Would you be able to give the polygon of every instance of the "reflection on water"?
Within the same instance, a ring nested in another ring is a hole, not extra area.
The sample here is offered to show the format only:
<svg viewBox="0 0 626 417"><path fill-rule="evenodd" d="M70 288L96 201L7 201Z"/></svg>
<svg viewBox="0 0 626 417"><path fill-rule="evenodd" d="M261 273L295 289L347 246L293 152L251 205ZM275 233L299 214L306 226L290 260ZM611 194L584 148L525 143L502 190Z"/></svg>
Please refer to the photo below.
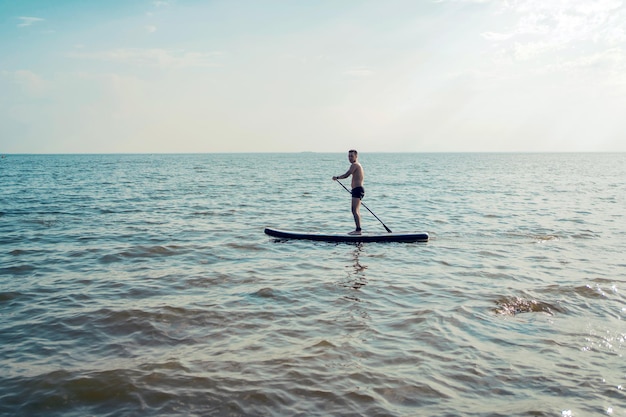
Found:
<svg viewBox="0 0 626 417"><path fill-rule="evenodd" d="M364 246L361 242L354 244L354 249L352 252L352 265L345 266L348 270L346 279L342 282L342 286L351 288L355 290L358 290L367 284L367 278L365 272L368 267L361 263L360 258L364 250ZM360 301L356 295L345 296L355 301Z"/></svg>

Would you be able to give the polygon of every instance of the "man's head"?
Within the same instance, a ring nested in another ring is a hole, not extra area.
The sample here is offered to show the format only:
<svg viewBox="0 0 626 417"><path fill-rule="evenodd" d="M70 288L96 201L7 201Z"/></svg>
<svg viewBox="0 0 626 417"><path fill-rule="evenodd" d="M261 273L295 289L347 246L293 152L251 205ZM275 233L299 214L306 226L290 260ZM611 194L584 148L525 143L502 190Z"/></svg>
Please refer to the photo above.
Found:
<svg viewBox="0 0 626 417"><path fill-rule="evenodd" d="M352 163L356 161L358 157L358 153L357 150L351 149L353 150L349 150L348 154L350 162Z"/></svg>

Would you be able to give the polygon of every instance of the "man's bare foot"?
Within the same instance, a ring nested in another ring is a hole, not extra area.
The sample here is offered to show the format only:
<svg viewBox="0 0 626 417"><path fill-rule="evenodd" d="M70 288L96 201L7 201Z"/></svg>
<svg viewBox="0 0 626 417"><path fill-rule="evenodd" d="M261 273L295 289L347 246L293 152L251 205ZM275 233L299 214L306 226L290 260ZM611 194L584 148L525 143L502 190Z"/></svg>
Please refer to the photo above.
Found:
<svg viewBox="0 0 626 417"><path fill-rule="evenodd" d="M361 230L355 230L353 231L348 233L348 235L360 235L362 234Z"/></svg>

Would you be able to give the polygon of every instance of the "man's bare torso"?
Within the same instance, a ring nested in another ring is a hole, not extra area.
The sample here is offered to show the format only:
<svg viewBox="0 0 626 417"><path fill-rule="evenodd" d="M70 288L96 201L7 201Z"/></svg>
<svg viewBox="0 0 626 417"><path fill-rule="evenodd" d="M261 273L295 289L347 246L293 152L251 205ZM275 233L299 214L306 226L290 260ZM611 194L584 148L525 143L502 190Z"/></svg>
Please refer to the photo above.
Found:
<svg viewBox="0 0 626 417"><path fill-rule="evenodd" d="M364 175L363 169L359 162L354 162L351 166L349 172L351 173L352 177L351 182L351 186L353 189L357 187L363 187Z"/></svg>

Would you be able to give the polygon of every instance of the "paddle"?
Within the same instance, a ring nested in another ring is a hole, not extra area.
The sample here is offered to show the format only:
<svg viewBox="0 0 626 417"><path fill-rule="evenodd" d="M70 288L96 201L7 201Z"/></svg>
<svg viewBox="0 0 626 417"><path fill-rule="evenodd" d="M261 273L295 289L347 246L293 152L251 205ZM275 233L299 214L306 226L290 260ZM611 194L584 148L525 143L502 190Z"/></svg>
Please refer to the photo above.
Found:
<svg viewBox="0 0 626 417"><path fill-rule="evenodd" d="M383 226L386 230L387 232L392 233L392 232L373 212L363 203L360 204L369 211ZM345 190L351 194L350 190L349 190L338 180L336 180Z"/></svg>

